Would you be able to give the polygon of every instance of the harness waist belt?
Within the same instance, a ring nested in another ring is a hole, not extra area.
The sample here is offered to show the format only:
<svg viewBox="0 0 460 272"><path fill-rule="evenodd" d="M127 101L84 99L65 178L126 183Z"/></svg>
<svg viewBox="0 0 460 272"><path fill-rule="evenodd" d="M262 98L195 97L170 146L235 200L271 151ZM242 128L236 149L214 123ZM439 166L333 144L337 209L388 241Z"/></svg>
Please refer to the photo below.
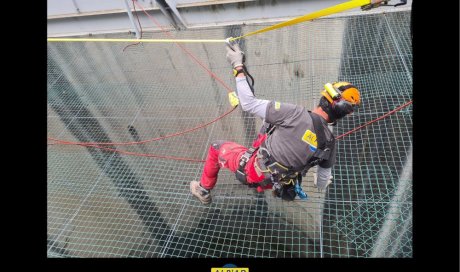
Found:
<svg viewBox="0 0 460 272"><path fill-rule="evenodd" d="M239 166L235 173L237 179L241 182L246 185L248 185L247 180L247 178L244 170L247 163L251 157L252 155L258 148L257 148L252 147L245 151L245 152L241 157L239 161Z"/></svg>
<svg viewBox="0 0 460 272"><path fill-rule="evenodd" d="M272 181L277 181L284 178L288 177L292 178L297 176L298 172L291 167L287 167L273 159L267 149L261 146L257 153L257 162L256 167L258 167L261 172L269 175Z"/></svg>

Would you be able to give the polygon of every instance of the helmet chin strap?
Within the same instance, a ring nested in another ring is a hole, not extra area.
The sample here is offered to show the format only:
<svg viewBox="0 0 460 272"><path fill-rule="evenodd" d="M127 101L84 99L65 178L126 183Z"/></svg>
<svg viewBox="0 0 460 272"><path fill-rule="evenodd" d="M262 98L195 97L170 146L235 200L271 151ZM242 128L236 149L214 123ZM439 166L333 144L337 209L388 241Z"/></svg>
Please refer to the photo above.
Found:
<svg viewBox="0 0 460 272"><path fill-rule="evenodd" d="M333 126L335 126L337 123L337 119L333 111L332 106L328 101L324 99L321 103L320 106L324 112L326 112L328 116L329 121L328 123Z"/></svg>
<svg viewBox="0 0 460 272"><path fill-rule="evenodd" d="M332 113L328 113L327 111L329 121L328 124L332 126L335 126L337 123L337 118L335 118L335 117Z"/></svg>

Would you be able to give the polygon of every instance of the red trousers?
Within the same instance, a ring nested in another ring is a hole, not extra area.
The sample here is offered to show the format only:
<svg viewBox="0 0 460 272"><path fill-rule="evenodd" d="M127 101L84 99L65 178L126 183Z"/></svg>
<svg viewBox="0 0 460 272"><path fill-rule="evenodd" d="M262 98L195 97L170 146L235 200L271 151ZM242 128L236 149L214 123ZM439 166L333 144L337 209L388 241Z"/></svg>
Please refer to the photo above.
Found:
<svg viewBox="0 0 460 272"><path fill-rule="evenodd" d="M202 187L206 189L213 189L216 184L219 172L221 168L226 168L233 172L236 172L241 157L248 148L233 142L225 141L216 141L210 146L200 182ZM256 155L255 151L245 167L246 178L248 183L259 183L265 179L264 174L258 175L254 167ZM253 145L254 147L258 147L265 138L265 135L259 135ZM263 187L257 187L258 191L263 191L261 190L271 188L271 183L267 186Z"/></svg>

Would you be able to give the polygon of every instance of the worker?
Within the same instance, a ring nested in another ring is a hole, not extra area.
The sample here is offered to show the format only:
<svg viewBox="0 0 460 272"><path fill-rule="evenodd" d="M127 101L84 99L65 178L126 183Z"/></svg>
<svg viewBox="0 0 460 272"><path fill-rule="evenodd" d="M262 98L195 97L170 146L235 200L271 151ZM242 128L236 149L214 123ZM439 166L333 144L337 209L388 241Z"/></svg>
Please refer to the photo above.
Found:
<svg viewBox="0 0 460 272"><path fill-rule="evenodd" d="M236 83L237 94L230 94L231 101L236 105L241 104L242 110L258 116L264 120L262 129L250 149L234 142L219 140L215 141L210 145L200 181L191 181L190 186L191 193L204 204L212 203L211 191L216 185L218 174L221 168L226 168L235 173L238 180L245 184L256 188L260 192L266 189L272 189L273 195L287 201L307 198L300 185L302 178L310 168L317 165L317 171L314 183L318 189L323 190L332 182L331 170L336 157L335 137L327 125L335 125L336 121L353 112L360 102L360 94L357 88L348 82L338 82L326 84L317 107L310 111L301 106L256 98L252 88L247 79L248 72L244 62L244 54L236 43L227 42L227 61L232 65Z"/></svg>

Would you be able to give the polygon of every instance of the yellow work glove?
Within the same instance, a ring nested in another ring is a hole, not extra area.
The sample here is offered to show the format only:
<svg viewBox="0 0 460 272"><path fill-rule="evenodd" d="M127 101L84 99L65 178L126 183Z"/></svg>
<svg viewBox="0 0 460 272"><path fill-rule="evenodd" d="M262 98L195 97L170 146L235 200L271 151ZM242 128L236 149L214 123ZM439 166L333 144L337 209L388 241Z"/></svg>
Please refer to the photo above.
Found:
<svg viewBox="0 0 460 272"><path fill-rule="evenodd" d="M237 95L235 91L228 93L229 101L232 107L235 107L239 105L239 100Z"/></svg>

